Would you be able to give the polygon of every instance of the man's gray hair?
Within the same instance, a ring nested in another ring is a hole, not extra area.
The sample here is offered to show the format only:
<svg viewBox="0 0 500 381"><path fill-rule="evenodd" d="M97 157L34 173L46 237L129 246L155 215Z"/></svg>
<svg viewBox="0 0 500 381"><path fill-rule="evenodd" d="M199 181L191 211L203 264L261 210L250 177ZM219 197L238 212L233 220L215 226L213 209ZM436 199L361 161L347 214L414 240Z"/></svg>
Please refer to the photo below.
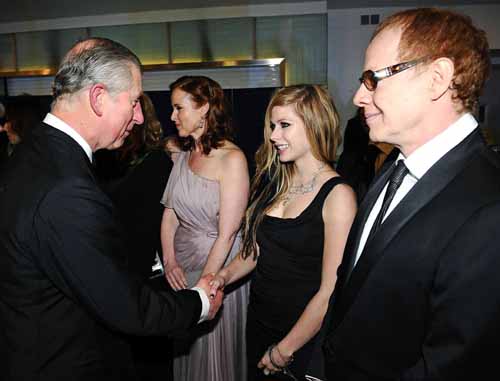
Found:
<svg viewBox="0 0 500 381"><path fill-rule="evenodd" d="M71 96L81 90L89 87L98 83L104 84L109 92L113 95L131 88L133 82L131 69L135 66L141 72L141 64L139 58L126 47L114 41L103 38L94 37L79 42L72 47L64 58L54 79L52 88L53 92L54 102L62 97L67 95Z"/></svg>

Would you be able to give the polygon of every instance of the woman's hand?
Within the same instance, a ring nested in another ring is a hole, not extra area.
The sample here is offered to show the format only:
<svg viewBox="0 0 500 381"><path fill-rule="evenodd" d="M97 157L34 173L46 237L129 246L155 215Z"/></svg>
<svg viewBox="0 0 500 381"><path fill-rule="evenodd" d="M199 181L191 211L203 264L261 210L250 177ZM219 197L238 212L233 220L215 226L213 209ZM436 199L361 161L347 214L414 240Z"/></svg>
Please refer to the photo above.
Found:
<svg viewBox="0 0 500 381"><path fill-rule="evenodd" d="M171 263L166 263L165 268L165 276L168 282L173 290L178 291L187 288L187 281L183 270L176 262Z"/></svg>
<svg viewBox="0 0 500 381"><path fill-rule="evenodd" d="M216 295L218 290L223 290L225 286L226 282L223 276L219 273L215 274L213 279L211 280L209 284L211 287L209 297L213 299Z"/></svg>
<svg viewBox="0 0 500 381"><path fill-rule="evenodd" d="M263 370L264 375L268 375L273 374L282 370L276 367L271 363L270 356L270 352L273 351L266 350L266 351L261 359L257 365L257 367Z"/></svg>
<svg viewBox="0 0 500 381"><path fill-rule="evenodd" d="M261 359L257 365L258 368L263 369L263 373L266 375L273 374L277 372L282 372L288 365L293 360L293 356L284 357L278 348L278 346L273 344L266 351Z"/></svg>

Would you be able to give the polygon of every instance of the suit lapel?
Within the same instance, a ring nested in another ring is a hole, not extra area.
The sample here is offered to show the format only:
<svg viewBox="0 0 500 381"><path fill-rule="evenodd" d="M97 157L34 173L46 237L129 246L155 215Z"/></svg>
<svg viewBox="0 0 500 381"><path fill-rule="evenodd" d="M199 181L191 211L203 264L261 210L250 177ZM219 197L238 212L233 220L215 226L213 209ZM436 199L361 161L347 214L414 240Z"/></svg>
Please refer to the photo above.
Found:
<svg viewBox="0 0 500 381"><path fill-rule="evenodd" d="M334 321L340 322L355 298L372 269L383 256L387 247L402 228L427 204L442 191L465 166L470 155L482 148L482 139L477 131L469 135L464 141L449 152L435 164L427 172L391 213L380 227L376 235L365 247L361 256L342 290L334 311ZM379 180L382 184L378 183L369 191L369 202L362 204L361 218L365 221L374 203L388 178L388 174L384 173ZM355 231L356 241L353 245L357 249L364 224L360 222ZM355 251L348 254L355 256Z"/></svg>

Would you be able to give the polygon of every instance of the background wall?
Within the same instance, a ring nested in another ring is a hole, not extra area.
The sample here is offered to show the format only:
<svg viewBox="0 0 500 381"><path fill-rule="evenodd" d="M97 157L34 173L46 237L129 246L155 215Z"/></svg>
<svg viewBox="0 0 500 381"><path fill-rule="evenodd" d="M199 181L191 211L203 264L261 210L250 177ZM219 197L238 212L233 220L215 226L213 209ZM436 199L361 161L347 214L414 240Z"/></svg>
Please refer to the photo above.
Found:
<svg viewBox="0 0 500 381"><path fill-rule="evenodd" d="M0 16L0 73L18 68L25 70L55 66L66 49L79 37L87 35L101 35L119 40L137 52L146 63L179 62L225 59L242 59L284 57L287 63L285 84L302 83L326 84L334 97L344 126L355 110L351 100L359 84L358 77L363 68L364 52L378 21L397 11L411 7L432 5L445 6L471 16L476 24L487 32L492 49L500 49L500 1L468 1L364 0L292 1L272 0L215 0L208 3L200 0L169 1L167 6L163 1L144 0L142 5L134 1L112 0L95 7L99 14L90 15L92 3L99 0L87 0L87 8L80 3L71 10L71 1L51 0L65 5L51 12L43 0L35 4L27 0L19 0L6 4ZM252 81L256 78L250 74L242 82L225 82L225 88L238 88L275 87L276 83L269 81ZM25 79L17 79L20 92L27 91L26 82L35 91L49 93L50 79ZM497 74L488 88L488 103L494 103L495 95L500 93ZM167 90L169 78L156 80L153 90L161 90L161 82ZM11 12L13 18L9 18L7 7L16 10L21 6L29 7L23 12ZM369 16L369 24L361 25L362 15ZM0 96L4 93L4 86L0 84ZM487 111L492 116L494 108L490 106ZM12 55L14 49L17 53L17 62ZM37 12L31 8L40 7ZM246 104L251 110L252 104ZM494 134L500 137L500 131Z"/></svg>
<svg viewBox="0 0 500 381"><path fill-rule="evenodd" d="M148 11L125 14L114 14L6 22L0 24L0 77L15 71L48 70L56 68L65 51L77 40L89 36L98 36L112 38L124 44L136 53L145 64L171 64L193 62L227 61L286 57L286 84L303 83L327 84L327 24L326 1L314 1L305 3L287 3L283 5L274 4ZM239 83L232 87L251 87L251 83ZM267 87L273 87L276 83L270 83Z"/></svg>

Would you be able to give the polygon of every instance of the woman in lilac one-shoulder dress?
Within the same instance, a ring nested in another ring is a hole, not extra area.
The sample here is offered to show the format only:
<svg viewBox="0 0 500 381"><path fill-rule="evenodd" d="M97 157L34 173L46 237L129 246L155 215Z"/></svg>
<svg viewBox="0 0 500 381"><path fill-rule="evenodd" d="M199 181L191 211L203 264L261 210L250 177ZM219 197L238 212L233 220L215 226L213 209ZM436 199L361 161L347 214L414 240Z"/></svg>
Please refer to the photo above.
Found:
<svg viewBox="0 0 500 381"><path fill-rule="evenodd" d="M240 242L239 228L247 203L249 183L246 160L241 150L230 141L231 127L227 113L222 89L216 82L206 77L180 77L171 85L173 113L171 118L177 126L182 151L177 158L162 199L165 209L162 224L162 244L166 278L174 290L193 287L202 275L216 272L238 254ZM248 299L248 282L244 282L235 287L225 290L224 306L215 321L200 324L197 329L174 341L174 381L227 381L246 380L245 328Z"/></svg>

